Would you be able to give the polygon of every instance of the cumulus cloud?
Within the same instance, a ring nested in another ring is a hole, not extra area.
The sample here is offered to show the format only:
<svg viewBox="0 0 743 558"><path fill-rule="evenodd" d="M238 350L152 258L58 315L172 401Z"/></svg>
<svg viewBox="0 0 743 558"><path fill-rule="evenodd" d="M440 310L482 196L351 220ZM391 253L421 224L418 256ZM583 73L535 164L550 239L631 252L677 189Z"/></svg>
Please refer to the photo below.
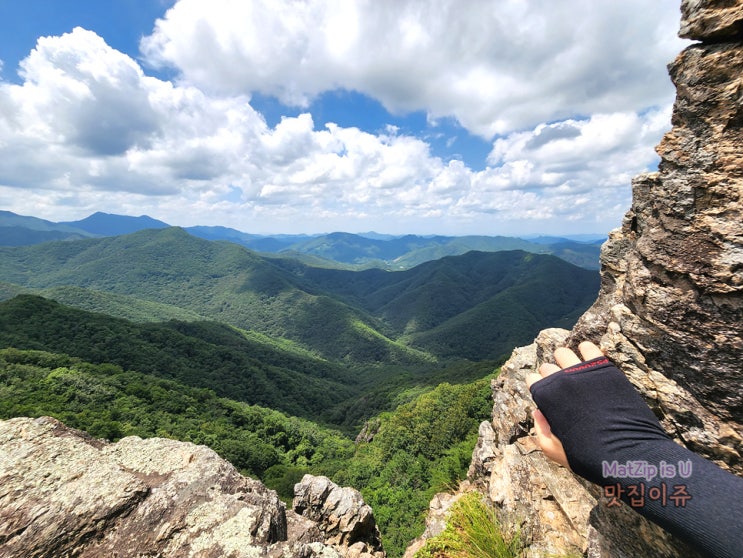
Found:
<svg viewBox="0 0 743 558"><path fill-rule="evenodd" d="M425 2L381 0L377 2L231 2L220 0L209 3L180 0L142 44L148 63L173 66L180 74L173 82L150 76L135 59L112 48L97 34L78 28L63 36L42 38L21 65L19 85L0 81L0 205L15 212L59 219L78 218L97 209L132 214L146 213L175 224L219 224L256 232L319 232L333 229L465 233L557 232L561 222L578 221L601 232L614 225L629 205L629 179L655 163L653 147L669 124L670 95L665 70L657 68L673 40L661 48L649 48L657 33L672 33L657 18L667 3L647 3L543 2ZM320 129L309 113L285 118L273 127L250 105L251 92L261 91L300 105L318 93L337 87L357 89L398 110L424 109L432 119L453 116L472 131L493 138L485 169L475 171L460 160L444 160L432 154L429 143L390 127L376 133L329 123ZM630 38L609 32L641 8L648 16L632 22ZM599 10L612 11L607 22Z"/></svg>
<svg viewBox="0 0 743 558"><path fill-rule="evenodd" d="M626 0L621 2L488 0L381 0L370 2L339 0L214 0L207 4L198 0L180 0L157 22L153 34L142 40L142 50L150 64L175 68L185 80L209 90L231 93L261 92L279 97L284 103L304 106L320 92L341 88L360 91L381 101L391 111L425 110L433 118L453 116L469 131L488 137L580 114L641 109L667 103L672 93L664 69L683 44L675 36L678 23L677 1Z"/></svg>
<svg viewBox="0 0 743 558"><path fill-rule="evenodd" d="M38 123L42 114L46 123L46 132L56 132L55 140L76 146L92 154L107 155L120 154L149 136L157 127L156 116L149 104L147 88L142 86L144 76L139 66L128 57L108 47L102 39L93 33L78 29L65 40L57 37L42 38L33 52L21 64L21 75L27 85L21 90L15 89L17 102L20 94L33 99L33 103L23 103L24 108L37 113L24 115L33 119Z"/></svg>
<svg viewBox="0 0 743 558"><path fill-rule="evenodd" d="M21 63L22 85L0 83L0 182L10 185L31 185L55 189L71 186L154 194L172 194L191 181L203 181L220 178L233 167L237 149L244 147L266 128L264 120L249 106L246 98L208 98L196 88L171 84L145 75L139 65L128 56L111 48L93 32L78 28L64 36L40 38L34 51Z"/></svg>
<svg viewBox="0 0 743 558"><path fill-rule="evenodd" d="M23 84L0 83L0 179L9 208L30 202L30 195L19 198L14 187L43 190L59 202L83 208L93 204L83 200L104 200L98 193L113 194L168 198L157 203L179 203L185 207L224 209L227 197L239 192L240 209L247 211L286 205L285 214L319 211L336 215L394 205L396 197L412 186L429 179L441 161L431 156L426 142L391 131L379 136L333 125L317 131L309 113L285 119L271 129L243 96L209 96L193 86L174 84L147 76L133 59L113 49L92 32L79 28L66 35L39 39L37 47L22 64Z"/></svg>
<svg viewBox="0 0 743 558"><path fill-rule="evenodd" d="M667 109L639 114L625 112L595 115L582 120L570 119L549 124L541 124L529 131L515 132L497 140L488 158L489 166L475 173L461 164L451 165L434 180L457 185L453 190L459 194L448 209L449 215L462 221L471 220L482 222L487 214L512 228L517 222L530 221L533 229L552 227L565 230L569 222L593 223L598 231L602 224L617 225L619 217L630 204L629 184L632 176L657 163L652 147L666 129L670 113Z"/></svg>

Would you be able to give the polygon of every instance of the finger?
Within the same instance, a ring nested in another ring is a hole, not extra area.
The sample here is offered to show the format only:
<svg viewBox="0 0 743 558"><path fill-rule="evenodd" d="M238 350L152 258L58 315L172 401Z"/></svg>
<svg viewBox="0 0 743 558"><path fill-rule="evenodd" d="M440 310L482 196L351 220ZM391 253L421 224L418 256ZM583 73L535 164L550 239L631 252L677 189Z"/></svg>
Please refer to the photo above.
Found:
<svg viewBox="0 0 743 558"><path fill-rule="evenodd" d="M557 363L563 369L580 363L581 359L571 350L565 347L560 347L554 351L554 356Z"/></svg>
<svg viewBox="0 0 743 558"><path fill-rule="evenodd" d="M535 409L532 414L537 435L546 438L554 437L552 434L550 425L543 413L539 409Z"/></svg>
<svg viewBox="0 0 743 558"><path fill-rule="evenodd" d="M539 410L535 410L533 414L536 436L541 449L547 457L569 469L569 465L567 459L564 449L559 439L553 434L546 418Z"/></svg>
<svg viewBox="0 0 743 558"><path fill-rule="evenodd" d="M532 388L530 387L536 382L542 379L542 375L534 373L529 373L526 377L526 383L528 388Z"/></svg>
<svg viewBox="0 0 743 558"><path fill-rule="evenodd" d="M550 363L543 363L539 368L539 372L543 378L544 377L548 376L560 370L560 367L554 364Z"/></svg>
<svg viewBox="0 0 743 558"><path fill-rule="evenodd" d="M554 364L548 363L544 363L538 368L539 374L533 373L529 373L526 378L527 387L530 388L532 384L538 381L543 378L548 376L560 370L560 367Z"/></svg>
<svg viewBox="0 0 743 558"><path fill-rule="evenodd" d="M600 357L605 356L601 350L598 346L593 343L589 341L585 341L580 343L578 347L581 354L584 360L591 360Z"/></svg>

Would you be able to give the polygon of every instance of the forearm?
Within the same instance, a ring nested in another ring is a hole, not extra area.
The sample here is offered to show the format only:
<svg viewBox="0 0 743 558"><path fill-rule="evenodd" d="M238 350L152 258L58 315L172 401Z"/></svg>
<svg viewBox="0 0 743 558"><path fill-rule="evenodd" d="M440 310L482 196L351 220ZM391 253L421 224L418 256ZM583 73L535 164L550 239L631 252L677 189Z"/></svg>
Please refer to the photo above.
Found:
<svg viewBox="0 0 743 558"><path fill-rule="evenodd" d="M616 505L618 497L639 513L703 552L705 556L724 558L743 558L743 480L670 440L641 444L625 452L626 459L607 461L603 467L601 484L607 505Z"/></svg>
<svg viewBox="0 0 743 558"><path fill-rule="evenodd" d="M621 371L603 356L556 372L532 384L531 391L536 403L549 422L552 432L559 438L571 470L588 480L602 486L611 506L621 499L643 515L702 551L705 555L723 558L743 558L743 479L725 471L670 439L650 409Z"/></svg>

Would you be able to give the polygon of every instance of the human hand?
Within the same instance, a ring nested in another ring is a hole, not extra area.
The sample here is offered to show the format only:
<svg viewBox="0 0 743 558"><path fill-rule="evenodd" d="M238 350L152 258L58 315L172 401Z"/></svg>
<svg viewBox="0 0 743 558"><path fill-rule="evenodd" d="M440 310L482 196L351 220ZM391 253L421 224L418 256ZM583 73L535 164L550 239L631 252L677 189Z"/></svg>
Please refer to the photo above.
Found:
<svg viewBox="0 0 743 558"><path fill-rule="evenodd" d="M544 454L554 461L570 469L565 451L561 442L558 437L554 435L547 419L540 410L536 409L533 413L537 441ZM554 357L558 364L544 363L539 368L539 374L532 373L527 376L526 380L528 389L536 382L554 373L582 362L580 358L570 349L562 347L554 350ZM589 360L603 356L602 350L590 341L584 341L578 347L584 361ZM572 402L566 401L564 404L568 405Z"/></svg>
<svg viewBox="0 0 743 558"><path fill-rule="evenodd" d="M605 487L615 487L615 494L636 511L696 547L705 556L727 558L743 556L743 537L739 534L743 521L743 478L732 474L677 443L663 430L656 416L622 371L609 361L594 343L584 342L578 346L584 362L571 350L561 347L554 352L557 365L545 363L539 367L539 374L529 374L526 381L538 409L533 413L537 440L545 455L592 483ZM666 490L685 496L682 504L671 496L666 504ZM639 500L629 491L640 490L643 497ZM663 495L654 499L652 494Z"/></svg>

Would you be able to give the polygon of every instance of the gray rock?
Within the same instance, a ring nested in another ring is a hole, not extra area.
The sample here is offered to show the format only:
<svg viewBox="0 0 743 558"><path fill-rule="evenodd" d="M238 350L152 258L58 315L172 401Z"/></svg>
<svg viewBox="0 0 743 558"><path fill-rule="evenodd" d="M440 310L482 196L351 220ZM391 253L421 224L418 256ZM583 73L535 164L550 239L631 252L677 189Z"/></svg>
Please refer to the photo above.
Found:
<svg viewBox="0 0 743 558"><path fill-rule="evenodd" d="M381 543L381 536L375 522L372 509L366 504L358 491L351 488L341 488L326 477L305 475L300 483L295 485L295 495L293 506L295 512L317 523L320 527L325 542L347 550L342 551L344 556L357 558L366 557L379 557L384 555Z"/></svg>
<svg viewBox="0 0 743 558"><path fill-rule="evenodd" d="M326 516L320 513L316 519L334 522L326 525L287 510L276 494L255 480L241 476L235 468L206 447L171 440L130 437L113 444L94 439L47 416L38 419L18 418L0 422L0 558L57 557L69 556L88 557L184 557L355 558L384 556L369 507L345 490L332 484L323 509L333 510ZM376 546L369 552L364 534L376 532Z"/></svg>

